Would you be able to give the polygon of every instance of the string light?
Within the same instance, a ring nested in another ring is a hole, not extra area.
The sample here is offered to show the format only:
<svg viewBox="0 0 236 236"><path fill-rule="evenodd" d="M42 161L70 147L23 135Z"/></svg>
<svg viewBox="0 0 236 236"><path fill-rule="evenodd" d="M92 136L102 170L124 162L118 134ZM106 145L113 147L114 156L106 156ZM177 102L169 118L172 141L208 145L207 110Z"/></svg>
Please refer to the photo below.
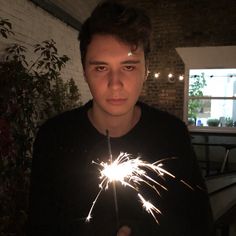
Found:
<svg viewBox="0 0 236 236"><path fill-rule="evenodd" d="M172 73L168 73L167 78L168 82L173 83L177 80L176 79L177 77L179 81L183 81L184 80L184 76L182 75L176 76ZM159 72L154 72L153 75L155 79L158 79L160 77L161 73ZM148 70L148 74L151 74L151 71Z"/></svg>
<svg viewBox="0 0 236 236"><path fill-rule="evenodd" d="M160 73L158 72L159 73L154 73L154 77L157 78L159 77Z"/></svg>
<svg viewBox="0 0 236 236"><path fill-rule="evenodd" d="M214 77L217 78L217 77L220 78L232 78L236 77L236 74L231 74L229 75L204 75L205 77L214 78ZM193 75L190 77L196 78L200 76L199 74L195 75Z"/></svg>

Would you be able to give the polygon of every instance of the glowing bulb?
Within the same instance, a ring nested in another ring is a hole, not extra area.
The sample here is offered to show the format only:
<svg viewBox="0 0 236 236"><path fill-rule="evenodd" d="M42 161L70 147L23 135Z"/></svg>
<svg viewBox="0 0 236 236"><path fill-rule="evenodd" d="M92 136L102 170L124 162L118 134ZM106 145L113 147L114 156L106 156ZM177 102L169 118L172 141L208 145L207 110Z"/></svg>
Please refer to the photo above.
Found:
<svg viewBox="0 0 236 236"><path fill-rule="evenodd" d="M183 81L184 80L184 76L182 75L179 76L179 81Z"/></svg>
<svg viewBox="0 0 236 236"><path fill-rule="evenodd" d="M172 72L171 74L170 72L168 75L168 78L172 78L173 76Z"/></svg>
<svg viewBox="0 0 236 236"><path fill-rule="evenodd" d="M159 72L157 73L155 73L154 76L156 78L158 78L160 74Z"/></svg>

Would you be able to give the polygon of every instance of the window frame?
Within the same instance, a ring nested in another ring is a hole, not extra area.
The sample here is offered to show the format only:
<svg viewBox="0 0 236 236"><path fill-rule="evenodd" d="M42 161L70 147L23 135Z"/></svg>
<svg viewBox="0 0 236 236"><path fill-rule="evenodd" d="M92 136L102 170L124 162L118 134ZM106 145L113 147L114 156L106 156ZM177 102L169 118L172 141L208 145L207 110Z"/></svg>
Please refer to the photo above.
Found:
<svg viewBox="0 0 236 236"><path fill-rule="evenodd" d="M185 66L185 70L184 77L185 78L184 85L184 91L183 114L183 119L187 125L188 123L188 104L189 82L189 73L190 69L229 69L236 68L236 46L227 46L205 47L190 47L176 48L177 53L178 53L183 61ZM227 133L236 133L236 127L214 127L188 126L189 130L193 132L195 131L200 132L206 132Z"/></svg>
<svg viewBox="0 0 236 236"><path fill-rule="evenodd" d="M187 80L185 81L185 85L187 88L185 92L185 97L186 105L184 106L185 110L185 114L184 118L185 122L188 126L191 131L207 131L211 132L212 131L216 131L220 132L221 131L223 132L236 133L236 127L222 127L198 126L194 126L188 125L188 102L190 99L203 100L229 100L236 101L236 96L229 96L225 97L221 96L189 96L189 86L190 70L192 70L192 68L189 68L187 74L188 72L188 76L186 76ZM208 68L199 68L197 69L199 70L210 69ZM219 68L221 69L233 69L235 68ZM211 69L220 69L218 68L210 68Z"/></svg>

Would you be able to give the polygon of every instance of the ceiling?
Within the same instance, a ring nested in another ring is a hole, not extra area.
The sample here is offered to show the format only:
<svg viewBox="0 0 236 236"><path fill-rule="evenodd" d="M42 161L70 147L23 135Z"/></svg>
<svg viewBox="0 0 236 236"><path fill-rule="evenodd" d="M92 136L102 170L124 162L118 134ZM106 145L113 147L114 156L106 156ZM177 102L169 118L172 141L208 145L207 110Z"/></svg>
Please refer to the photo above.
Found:
<svg viewBox="0 0 236 236"><path fill-rule="evenodd" d="M94 8L100 1L101 0L50 0L50 2L51 2L66 12L70 15L77 20L82 23L90 14Z"/></svg>
<svg viewBox="0 0 236 236"><path fill-rule="evenodd" d="M78 30L80 30L81 26L81 22L82 24L88 17L91 13L92 11L95 7L101 0L30 0L42 8L69 25Z"/></svg>

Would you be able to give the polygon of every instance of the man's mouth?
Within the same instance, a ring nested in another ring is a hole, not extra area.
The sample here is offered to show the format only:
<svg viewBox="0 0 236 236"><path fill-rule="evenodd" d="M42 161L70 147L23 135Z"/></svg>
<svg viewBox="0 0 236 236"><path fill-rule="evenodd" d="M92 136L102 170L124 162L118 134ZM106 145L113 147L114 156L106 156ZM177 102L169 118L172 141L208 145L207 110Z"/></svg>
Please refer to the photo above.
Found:
<svg viewBox="0 0 236 236"><path fill-rule="evenodd" d="M112 105L120 105L124 104L127 100L126 98L111 98L107 99L107 102Z"/></svg>

